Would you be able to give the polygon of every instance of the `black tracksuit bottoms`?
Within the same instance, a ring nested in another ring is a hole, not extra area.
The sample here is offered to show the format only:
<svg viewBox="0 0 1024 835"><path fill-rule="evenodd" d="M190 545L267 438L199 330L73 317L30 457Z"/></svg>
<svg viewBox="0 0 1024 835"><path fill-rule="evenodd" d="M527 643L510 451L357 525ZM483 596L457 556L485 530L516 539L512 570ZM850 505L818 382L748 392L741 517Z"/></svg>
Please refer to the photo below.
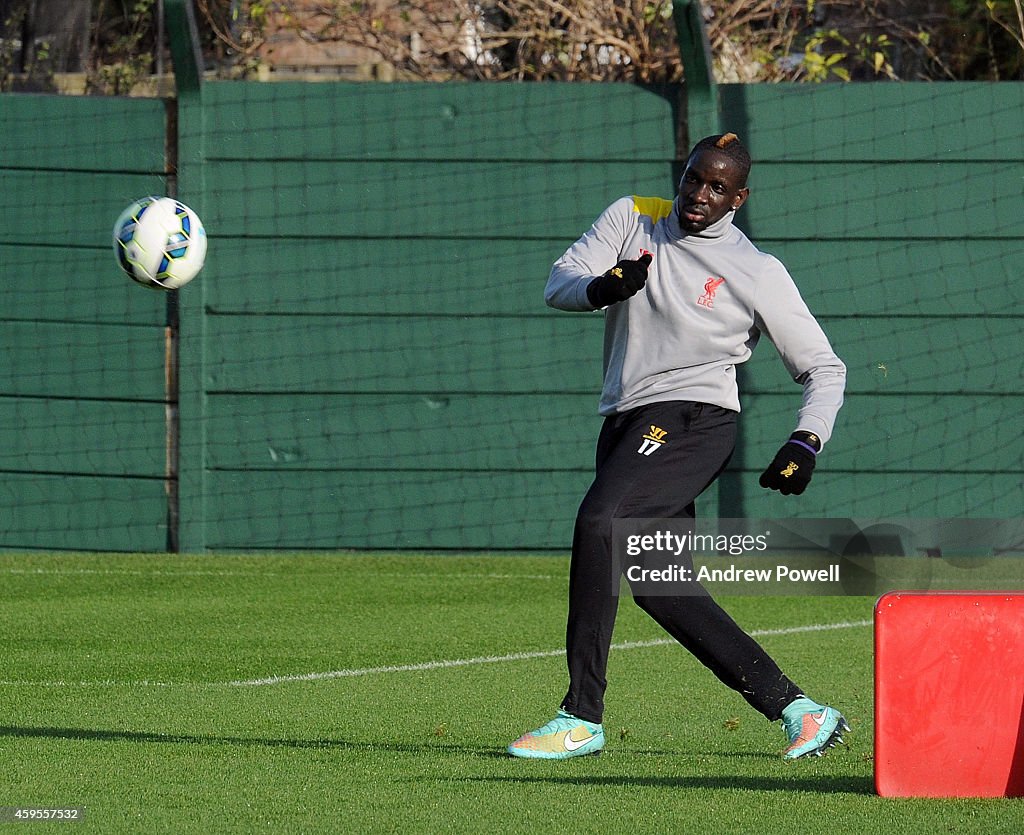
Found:
<svg viewBox="0 0 1024 835"><path fill-rule="evenodd" d="M619 576L612 562L612 520L627 518L695 518L695 499L722 473L735 447L737 413L717 406L689 401L669 401L643 406L605 419L596 448L596 477L581 504L575 526L570 572L567 651L570 685L561 707L575 716L594 723L602 722L608 656L617 609ZM802 693L760 646L703 589L680 596L633 595L636 603L729 687L770 720L780 719L782 708Z"/></svg>

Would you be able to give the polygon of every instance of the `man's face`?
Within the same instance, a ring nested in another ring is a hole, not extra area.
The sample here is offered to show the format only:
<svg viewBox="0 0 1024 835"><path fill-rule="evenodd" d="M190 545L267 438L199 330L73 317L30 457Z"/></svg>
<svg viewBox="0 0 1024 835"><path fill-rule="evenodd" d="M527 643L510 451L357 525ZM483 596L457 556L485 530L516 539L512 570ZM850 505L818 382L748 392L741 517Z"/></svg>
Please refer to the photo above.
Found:
<svg viewBox="0 0 1024 835"><path fill-rule="evenodd" d="M749 191L744 185L741 169L727 156L714 150L703 150L691 156L680 181L678 190L680 226L684 232L691 234L699 233L723 218L730 211L739 208L746 201Z"/></svg>

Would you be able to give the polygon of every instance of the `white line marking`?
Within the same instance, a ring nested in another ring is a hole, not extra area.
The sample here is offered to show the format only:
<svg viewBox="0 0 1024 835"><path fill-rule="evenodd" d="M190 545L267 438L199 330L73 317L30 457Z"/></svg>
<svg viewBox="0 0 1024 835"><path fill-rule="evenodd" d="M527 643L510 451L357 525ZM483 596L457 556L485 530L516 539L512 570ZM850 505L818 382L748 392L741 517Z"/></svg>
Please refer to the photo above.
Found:
<svg viewBox="0 0 1024 835"><path fill-rule="evenodd" d="M0 680L0 686L22 686L48 688L96 687L159 688L257 687L288 683L320 681L342 678L447 669L478 665L557 657L563 655L566 650L562 649L512 653L495 656L482 656L460 659L446 659L408 664L345 669L294 675L271 676L265 678L214 683L208 682L165 682L149 680L129 681L103 680L73 682L62 680L46 681ZM789 627L752 630L748 634L754 637L780 636L872 626L871 619ZM677 644L671 637L649 640L612 643L613 650L628 650Z"/></svg>
<svg viewBox="0 0 1024 835"><path fill-rule="evenodd" d="M272 685L291 682L306 682L391 673L425 671L504 662L556 657L564 654L564 649L514 653L498 656L481 656L472 658L440 660L409 664L347 669L294 675L274 676L258 679L232 681L227 684L234 687L251 687ZM872 625L872 620L864 620L829 624L815 624L794 627L754 630L747 634L755 637L785 635L868 626ZM625 650L675 644L675 640L670 637L650 640L614 643L610 647L615 650Z"/></svg>
<svg viewBox="0 0 1024 835"><path fill-rule="evenodd" d="M203 688L213 686L207 683L175 682L163 682L151 680L120 681L114 680L73 681L61 680L42 681L38 680L0 680L0 687L64 688L169 688L173 687L194 688Z"/></svg>
<svg viewBox="0 0 1024 835"><path fill-rule="evenodd" d="M492 573L443 573L433 572L429 573L423 572L369 572L373 578L387 577L406 578L427 578L436 580L489 579L512 580L528 579L551 580L565 581L564 575L554 574L514 574Z"/></svg>
<svg viewBox="0 0 1024 835"><path fill-rule="evenodd" d="M252 576L256 577L277 576L276 573L259 571L210 570L190 569L171 570L111 569L14 569L0 568L0 574L21 575L44 575L67 576L88 575L111 576L166 576L170 577L185 576L219 576L223 577L240 576Z"/></svg>
<svg viewBox="0 0 1024 835"><path fill-rule="evenodd" d="M36 568L30 569L0 568L0 574L19 575L54 575L145 576L239 576L268 577L279 576L278 573L255 569L250 571L240 570L164 569L90 569ZM449 574L418 572L379 572L367 571L368 575L373 578L389 577L402 578L424 578L448 580L479 579L514 580L565 580L564 576L553 574L454 573ZM317 576L330 573L328 570L323 572L306 572L303 576Z"/></svg>

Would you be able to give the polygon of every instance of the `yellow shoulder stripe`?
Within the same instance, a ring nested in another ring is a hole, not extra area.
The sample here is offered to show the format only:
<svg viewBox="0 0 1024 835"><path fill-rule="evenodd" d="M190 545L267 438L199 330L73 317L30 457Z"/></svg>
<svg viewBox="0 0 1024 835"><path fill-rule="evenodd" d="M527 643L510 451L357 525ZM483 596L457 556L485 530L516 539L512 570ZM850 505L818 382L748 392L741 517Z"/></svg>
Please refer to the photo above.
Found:
<svg viewBox="0 0 1024 835"><path fill-rule="evenodd" d="M633 208L634 212L651 217L655 223L671 214L673 207L673 200L656 197L640 197L635 195L632 197L634 206Z"/></svg>

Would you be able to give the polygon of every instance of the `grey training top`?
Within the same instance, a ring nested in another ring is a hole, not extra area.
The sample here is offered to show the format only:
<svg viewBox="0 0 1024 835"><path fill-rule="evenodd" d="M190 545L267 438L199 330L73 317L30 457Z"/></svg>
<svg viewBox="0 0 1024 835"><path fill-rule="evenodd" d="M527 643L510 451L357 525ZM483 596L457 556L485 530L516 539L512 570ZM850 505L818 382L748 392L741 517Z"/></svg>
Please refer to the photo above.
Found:
<svg viewBox="0 0 1024 835"><path fill-rule="evenodd" d="M735 366L748 360L762 332L772 341L792 378L803 386L803 402L794 428L816 433L823 443L830 438L845 387L846 369L806 305L785 266L772 255L759 251L733 223L734 211L696 236L680 230L676 201L632 196L616 200L553 266L544 296L551 307L571 311L593 311L586 293L588 283L623 259L636 259L648 251L653 257L645 287L632 298L605 308L604 385L598 412L608 416L650 403L673 400L704 402L740 411Z"/></svg>

